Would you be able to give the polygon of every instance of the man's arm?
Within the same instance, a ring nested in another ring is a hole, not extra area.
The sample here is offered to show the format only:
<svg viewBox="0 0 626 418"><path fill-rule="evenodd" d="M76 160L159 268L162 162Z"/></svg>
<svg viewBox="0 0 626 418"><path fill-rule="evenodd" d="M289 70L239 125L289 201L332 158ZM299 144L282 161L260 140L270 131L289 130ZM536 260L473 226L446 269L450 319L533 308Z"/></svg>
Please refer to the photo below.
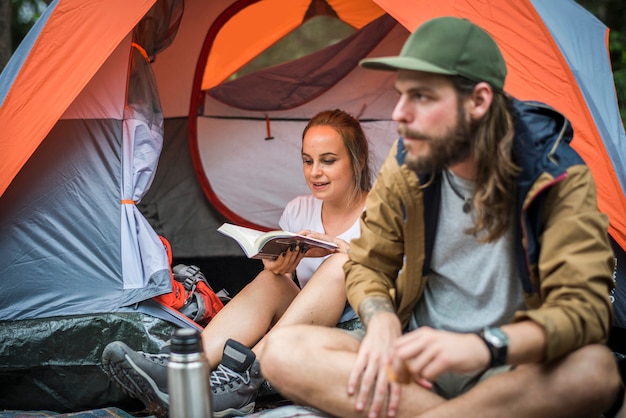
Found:
<svg viewBox="0 0 626 418"><path fill-rule="evenodd" d="M394 344L392 375L402 382L409 382L409 374L412 379L424 386L429 387L423 382L434 382L443 372L462 373L470 373L487 369L491 366L491 356L490 351L484 341L477 334L453 332L433 329L429 327L421 327L398 338ZM507 351L506 364L515 365L530 363L541 363L545 357L546 337L542 327L533 321L525 321L514 324L506 325L500 328L508 338L509 342Z"/></svg>
<svg viewBox="0 0 626 418"><path fill-rule="evenodd" d="M545 197L542 225L540 258L537 265L531 267L539 281L538 305L517 313L512 322L523 322L530 320L540 325L546 334L545 360L549 361L586 345L606 341L610 329L612 310L609 293L613 285L614 256L608 238L608 218L597 210L596 189L591 174L587 167L581 165L569 168L567 178L550 188Z"/></svg>
<svg viewBox="0 0 626 418"><path fill-rule="evenodd" d="M359 316L366 329L371 319L375 314L383 312L391 313L395 315L395 310L393 305L389 299L381 296L374 296L364 300L358 308Z"/></svg>
<svg viewBox="0 0 626 418"><path fill-rule="evenodd" d="M380 412L386 405L388 415L393 416L398 407L400 398L400 389L396 384L389 393L389 380L387 374L387 367L391 360L394 342L402 333L400 321L389 298L377 295L365 298L358 307L359 315L367 330L359 349L356 362L349 377L348 386L348 394L356 397L355 408L359 411L363 411L368 407L370 416L380 416Z"/></svg>
<svg viewBox="0 0 626 418"><path fill-rule="evenodd" d="M546 334L542 327L538 324L532 321L524 321L513 324L506 325L501 327L502 331L506 334L509 340L509 345L507 359L507 364L517 365L528 363L540 363L545 360L546 344Z"/></svg>
<svg viewBox="0 0 626 418"><path fill-rule="evenodd" d="M406 210L413 210L413 205L407 206L404 198L408 196L416 201L415 192L411 187L417 185L417 179L413 173L411 185L405 177L396 160L397 143L391 149L367 198L366 209L361 221L361 237L351 240L350 258L345 264L347 298L357 312L367 331L360 345L356 361L349 377L348 393L355 398L356 409L363 412L367 407L370 416L380 416L380 412L386 407L388 416L393 416L399 404L400 386L393 383L390 388L386 370L392 351L394 341L402 334L402 324L396 312L397 276L403 265L405 249L404 234ZM414 265L410 269L418 269Z"/></svg>
<svg viewBox="0 0 626 418"><path fill-rule="evenodd" d="M347 299L357 312L361 311L362 301L378 295L391 303L388 307L395 311L395 299L398 272L403 266L405 248L404 235L406 205L402 197L410 194L409 187L402 175L395 157L397 145L393 145L366 200L366 209L361 219L360 236L351 241L349 259L345 264ZM367 311L372 312L372 306L365 305Z"/></svg>

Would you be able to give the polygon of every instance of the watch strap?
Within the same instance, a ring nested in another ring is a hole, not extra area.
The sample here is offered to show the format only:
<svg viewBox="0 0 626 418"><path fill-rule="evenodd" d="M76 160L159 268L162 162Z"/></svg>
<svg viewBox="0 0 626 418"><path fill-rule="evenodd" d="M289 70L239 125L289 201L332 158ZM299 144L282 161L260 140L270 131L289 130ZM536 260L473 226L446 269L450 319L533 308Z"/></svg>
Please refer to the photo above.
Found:
<svg viewBox="0 0 626 418"><path fill-rule="evenodd" d="M508 339L504 333L498 328L485 328L478 334L488 348L490 355L490 361L489 368L504 366L507 362L508 346ZM501 334L503 338L497 338L501 343L497 346L489 339L494 337L494 334ZM490 333L489 337L486 336L486 333Z"/></svg>

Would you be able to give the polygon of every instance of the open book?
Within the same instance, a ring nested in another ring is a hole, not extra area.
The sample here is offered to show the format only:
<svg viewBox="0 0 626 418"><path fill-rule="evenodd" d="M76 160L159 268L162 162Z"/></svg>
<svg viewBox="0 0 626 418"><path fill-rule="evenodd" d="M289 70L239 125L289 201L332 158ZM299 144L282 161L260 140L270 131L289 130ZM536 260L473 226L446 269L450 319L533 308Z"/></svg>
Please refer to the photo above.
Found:
<svg viewBox="0 0 626 418"><path fill-rule="evenodd" d="M218 228L219 232L236 240L243 250L248 258L263 259L274 259L283 252L297 245L306 250L315 247L331 250L335 250L339 247L332 243L297 234L290 232L277 230L273 231L265 232L228 223L225 223Z"/></svg>

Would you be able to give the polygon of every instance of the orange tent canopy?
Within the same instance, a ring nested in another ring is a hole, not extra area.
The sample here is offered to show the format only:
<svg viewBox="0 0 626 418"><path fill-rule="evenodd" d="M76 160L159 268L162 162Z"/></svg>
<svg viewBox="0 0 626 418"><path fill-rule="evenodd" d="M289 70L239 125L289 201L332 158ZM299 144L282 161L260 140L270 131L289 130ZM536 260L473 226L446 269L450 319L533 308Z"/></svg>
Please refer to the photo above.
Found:
<svg viewBox="0 0 626 418"><path fill-rule="evenodd" d="M115 0L88 2L72 0L59 3L47 19L47 23L38 35L21 69L17 74L0 109L1 132L0 137L0 147L3 151L0 161L0 197L60 117L118 45L131 31L156 0L139 0L135 1Z"/></svg>
<svg viewBox="0 0 626 418"><path fill-rule="evenodd" d="M207 90L223 81L246 64L260 53L300 25L312 0L264 0L250 5L233 16L228 21L220 30L212 47L204 74L202 85L203 90ZM357 29L361 28L385 13L382 9L370 0L327 0L340 19ZM230 11L224 11L224 18L229 17Z"/></svg>
<svg viewBox="0 0 626 418"><path fill-rule="evenodd" d="M599 206L610 218L610 234L626 249L626 199L612 158L608 153L574 71L570 68L553 36L534 6L539 0L522 0L514 2L493 1L485 2L443 0L436 2L425 0L376 0L377 5L368 0L326 0L341 17L357 29L386 11L411 31L424 21L436 16L449 15L465 17L485 27L494 37L503 51L509 70L505 89L519 99L543 101L565 114L573 124L575 132L574 146L590 167L598 186ZM32 45L25 57L16 57L9 65L24 63L5 87L7 92L0 108L0 146L3 150L0 162L0 196L56 122L112 52L153 5L156 0L138 0L130 2L120 0L94 1L66 0L56 3L38 24L40 32L33 32ZM250 0L251 5L232 19L219 34L204 73L203 89L219 83L298 24L304 10L310 4L310 0L265 0L257 2ZM300 18L286 18L289 12L297 14ZM220 17L225 19L229 13L227 8ZM614 91L605 94L608 98Z"/></svg>

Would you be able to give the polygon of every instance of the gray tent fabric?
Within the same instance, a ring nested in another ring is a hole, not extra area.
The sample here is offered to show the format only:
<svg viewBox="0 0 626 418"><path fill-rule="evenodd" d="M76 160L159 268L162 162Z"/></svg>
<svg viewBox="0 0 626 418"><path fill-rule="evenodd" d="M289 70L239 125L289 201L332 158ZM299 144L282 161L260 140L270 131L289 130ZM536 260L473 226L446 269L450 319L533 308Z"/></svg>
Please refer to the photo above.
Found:
<svg viewBox="0 0 626 418"><path fill-rule="evenodd" d="M288 405L286 406L281 406L277 408L257 412L247 416L249 417L276 418L310 417L318 417L333 418L329 415L311 407L296 405Z"/></svg>
<svg viewBox="0 0 626 418"><path fill-rule="evenodd" d="M241 250L235 241L217 232L217 228L228 220L208 202L198 182L193 169L188 143L188 118L171 118L165 120L163 149L160 157L157 171L152 186L137 206L159 234L168 239L173 249L173 257L178 258L235 256L242 256Z"/></svg>
<svg viewBox="0 0 626 418"><path fill-rule="evenodd" d="M184 7L184 0L159 0L155 4L146 14L136 26L133 30L133 38L134 42L141 46L147 55L148 61L153 62L157 54L169 47L174 40L177 34L181 23Z"/></svg>
<svg viewBox="0 0 626 418"><path fill-rule="evenodd" d="M4 289L0 296L0 320L13 320L124 311L141 302L172 290L167 254L157 234L136 206L152 183L163 142L163 118L158 91L152 70L141 45L135 43L131 49L131 38L127 37L105 63L62 118L58 122L0 198L0 271ZM142 39L153 52L170 43L173 35L168 19L181 14L159 13L165 5L174 5L181 0L161 1L144 19L154 24ZM134 53L128 66L128 50ZM165 21L159 25L155 17ZM159 37L159 30L166 33Z"/></svg>
<svg viewBox="0 0 626 418"><path fill-rule="evenodd" d="M161 270L148 277L145 287L124 289L122 283L120 208L121 158L121 120L60 120L0 200L0 245L2 249L0 272L4 285L0 297L0 319L11 320L114 311L123 306L131 305L160 293L169 292L170 286L169 270ZM94 131L102 132L96 139L89 133Z"/></svg>
<svg viewBox="0 0 626 418"><path fill-rule="evenodd" d="M137 206L153 181L163 141L163 117L160 100L148 56L171 42L174 34L167 18L180 16L181 0L161 0L143 19L144 36L133 41L130 35L118 46L58 121L0 198L0 275L3 287L0 299L0 409L49 409L57 411L73 411L102 406L129 405L130 398L108 379L101 367L102 350L112 340L124 340L134 348L152 352L158 351L170 337L174 327L201 327L181 314L152 300L154 296L172 291L169 260L159 237Z"/></svg>
<svg viewBox="0 0 626 418"><path fill-rule="evenodd" d="M135 47L132 54L127 100L128 104L124 110L122 141L121 216L122 234L121 232L122 274L125 289L144 288L146 284L145 278L151 276L154 272L168 268L168 258L158 237L136 206L150 186L154 177L163 141L163 117L157 88L149 63Z"/></svg>

